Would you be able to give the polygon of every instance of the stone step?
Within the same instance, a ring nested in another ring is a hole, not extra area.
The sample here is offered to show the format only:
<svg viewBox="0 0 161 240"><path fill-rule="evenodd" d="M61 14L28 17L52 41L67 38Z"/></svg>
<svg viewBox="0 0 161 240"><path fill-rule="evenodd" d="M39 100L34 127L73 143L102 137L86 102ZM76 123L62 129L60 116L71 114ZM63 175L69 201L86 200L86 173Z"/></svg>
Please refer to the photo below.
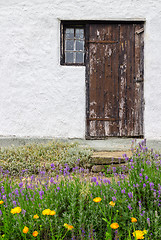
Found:
<svg viewBox="0 0 161 240"><path fill-rule="evenodd" d="M122 156L125 154L126 154L128 158L132 157L132 152L130 151L119 151L115 152L94 152L91 159L91 164L104 165L117 164L124 163L125 161L125 157Z"/></svg>
<svg viewBox="0 0 161 240"><path fill-rule="evenodd" d="M94 152L91 158L91 160L87 167L91 168L92 172L100 172L108 170L106 169L112 170L114 166L117 169L121 167L126 173L127 164L125 161L125 153L128 158L132 157L132 152L130 151L111 151L109 152Z"/></svg>
<svg viewBox="0 0 161 240"><path fill-rule="evenodd" d="M121 168L123 172L124 169L124 172L127 172L127 165L129 164L125 163L120 163L122 164L118 164L104 165L93 165L91 169L93 173L94 172L97 172L95 173L99 172L103 172L103 171L107 173L113 172L114 170L114 166L117 172L119 167L120 168ZM108 172L107 170L108 168Z"/></svg>

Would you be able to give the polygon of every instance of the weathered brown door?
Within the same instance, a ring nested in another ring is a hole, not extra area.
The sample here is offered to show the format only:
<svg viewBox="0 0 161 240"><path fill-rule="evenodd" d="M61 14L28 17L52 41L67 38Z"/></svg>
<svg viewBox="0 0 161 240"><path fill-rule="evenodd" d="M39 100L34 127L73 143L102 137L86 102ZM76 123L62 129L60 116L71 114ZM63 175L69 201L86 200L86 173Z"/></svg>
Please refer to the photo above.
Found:
<svg viewBox="0 0 161 240"><path fill-rule="evenodd" d="M143 53L144 43L143 41L144 23L92 23L88 25L87 34L86 72L87 90L87 131L86 138L102 138L110 136L123 136L127 137L134 136L138 137L143 136L143 109L144 105L143 96L143 80L144 70Z"/></svg>

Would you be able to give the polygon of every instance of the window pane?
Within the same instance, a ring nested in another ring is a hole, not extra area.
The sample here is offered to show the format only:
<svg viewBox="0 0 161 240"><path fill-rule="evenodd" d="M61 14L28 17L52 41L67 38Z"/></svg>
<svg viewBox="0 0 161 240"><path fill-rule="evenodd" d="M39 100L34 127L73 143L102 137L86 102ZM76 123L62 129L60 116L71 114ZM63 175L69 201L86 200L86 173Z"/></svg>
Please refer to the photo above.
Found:
<svg viewBox="0 0 161 240"><path fill-rule="evenodd" d="M74 40L66 40L66 48L64 49L69 50L74 50Z"/></svg>
<svg viewBox="0 0 161 240"><path fill-rule="evenodd" d="M76 38L81 39L85 38L84 37L84 29L76 29Z"/></svg>
<svg viewBox="0 0 161 240"><path fill-rule="evenodd" d="M72 52L65 52L65 62L68 63L74 63L74 53Z"/></svg>
<svg viewBox="0 0 161 240"><path fill-rule="evenodd" d="M76 52L76 63L84 63L84 54L81 52Z"/></svg>
<svg viewBox="0 0 161 240"><path fill-rule="evenodd" d="M69 39L74 39L74 29L72 28L67 28L66 31L66 39L69 38L67 39L71 38Z"/></svg>
<svg viewBox="0 0 161 240"><path fill-rule="evenodd" d="M76 40L76 50L84 50L84 41L80 41Z"/></svg>

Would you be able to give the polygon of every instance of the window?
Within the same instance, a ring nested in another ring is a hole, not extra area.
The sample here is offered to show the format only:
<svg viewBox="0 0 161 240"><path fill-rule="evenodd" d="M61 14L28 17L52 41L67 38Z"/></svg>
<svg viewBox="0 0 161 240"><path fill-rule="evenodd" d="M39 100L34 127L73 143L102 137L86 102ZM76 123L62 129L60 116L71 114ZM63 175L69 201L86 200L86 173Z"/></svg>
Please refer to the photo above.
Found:
<svg viewBox="0 0 161 240"><path fill-rule="evenodd" d="M62 23L62 33L61 35L62 39L61 44L62 42L62 49L61 47L62 52L61 53L61 64L66 65L84 65L85 53L85 30L83 25L69 25L65 24L64 26Z"/></svg>

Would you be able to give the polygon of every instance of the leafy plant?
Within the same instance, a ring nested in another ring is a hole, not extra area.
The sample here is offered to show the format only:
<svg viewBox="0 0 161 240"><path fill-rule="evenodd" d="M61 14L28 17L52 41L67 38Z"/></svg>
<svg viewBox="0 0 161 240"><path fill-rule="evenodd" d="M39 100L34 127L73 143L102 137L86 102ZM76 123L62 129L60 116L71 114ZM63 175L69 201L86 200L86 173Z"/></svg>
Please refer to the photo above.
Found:
<svg viewBox="0 0 161 240"><path fill-rule="evenodd" d="M0 148L0 165L3 169L8 171L11 175L18 176L22 175L22 170L29 175L33 174L37 174L41 168L48 170L50 169L50 164L54 162L55 166L63 167L66 162L70 168L74 167L77 165L82 166L86 163L90 161L90 157L93 151L88 148L82 148L79 144L75 143L73 144L65 142L53 141L46 144L32 144L23 146L6 148Z"/></svg>

